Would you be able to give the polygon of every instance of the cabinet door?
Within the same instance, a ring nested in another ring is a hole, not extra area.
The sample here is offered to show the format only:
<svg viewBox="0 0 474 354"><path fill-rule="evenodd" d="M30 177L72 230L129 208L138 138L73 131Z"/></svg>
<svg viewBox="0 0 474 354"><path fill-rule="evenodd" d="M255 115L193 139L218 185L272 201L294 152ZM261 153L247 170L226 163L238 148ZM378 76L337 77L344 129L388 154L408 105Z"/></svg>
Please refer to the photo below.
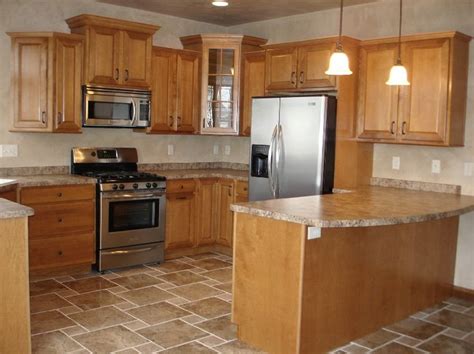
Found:
<svg viewBox="0 0 474 354"><path fill-rule="evenodd" d="M265 92L265 51L253 52L245 53L243 57L242 70L242 78L241 102L240 135L246 136L250 136L251 126L251 119L252 97L260 96L264 96Z"/></svg>
<svg viewBox="0 0 474 354"><path fill-rule="evenodd" d="M51 131L51 126L48 121L51 119L49 87L48 63L49 47L49 42L47 38L12 38L12 56L13 60L12 77L13 130L46 131Z"/></svg>
<svg viewBox="0 0 474 354"><path fill-rule="evenodd" d="M396 63L397 53L397 44L383 44L381 45L365 46L360 49L360 65L359 88L358 117L358 138L363 139L375 140L379 139L392 140L396 139L397 122L398 86L390 86L386 84L391 67Z"/></svg>
<svg viewBox="0 0 474 354"><path fill-rule="evenodd" d="M81 91L82 73L83 51L83 41L81 40L60 37L55 39L56 45L55 90L55 99L54 128L56 132L81 132L81 123L82 113L81 108L82 96Z"/></svg>
<svg viewBox="0 0 474 354"><path fill-rule="evenodd" d="M232 247L233 225L233 214L230 210L230 206L234 201L234 182L231 180L221 180L219 183L219 221L217 243L225 246Z"/></svg>
<svg viewBox="0 0 474 354"><path fill-rule="evenodd" d="M335 76L329 76L325 74L331 55L335 48L335 43L326 43L317 45L298 48L298 87L302 89L318 89L322 88L329 89L335 89L336 85L336 80Z"/></svg>
<svg viewBox="0 0 474 354"><path fill-rule="evenodd" d="M198 130L200 93L199 72L199 54L190 52L178 52L177 59L177 114L176 118L177 122L177 131L181 132L192 133Z"/></svg>
<svg viewBox="0 0 474 354"><path fill-rule="evenodd" d="M216 239L218 227L218 181L215 179L203 179L199 181L198 203L197 201L198 219L197 221L198 227L196 238L196 245L200 246L214 243Z"/></svg>
<svg viewBox="0 0 474 354"><path fill-rule="evenodd" d="M449 70L450 40L446 38L408 42L402 48L403 62L407 68L410 86L400 87L400 107L399 111L400 139L409 141L443 143L447 137L448 92Z"/></svg>
<svg viewBox="0 0 474 354"><path fill-rule="evenodd" d="M120 73L121 47L121 31L117 29L94 27L90 27L88 51L88 56L86 62L87 75L86 80L87 83L100 84L117 85L123 80L121 71Z"/></svg>
<svg viewBox="0 0 474 354"><path fill-rule="evenodd" d="M120 77L120 83L126 86L139 87L146 88L150 86L151 76L152 36L149 34L127 31L123 31L123 53L122 51L123 62Z"/></svg>
<svg viewBox="0 0 474 354"><path fill-rule="evenodd" d="M265 78L266 83L265 88L270 91L275 90L293 89L297 87L297 48L290 47L288 48L283 48L267 50L265 65L266 65Z"/></svg>
<svg viewBox="0 0 474 354"><path fill-rule="evenodd" d="M172 249L192 247L194 243L195 221L195 198L194 193L182 193L178 194L167 194L166 219L166 228L165 249Z"/></svg>
<svg viewBox="0 0 474 354"><path fill-rule="evenodd" d="M171 50L159 49L153 49L152 64L152 94L151 125L147 132L154 133L165 133L174 131L176 127L175 106L176 108L176 52Z"/></svg>

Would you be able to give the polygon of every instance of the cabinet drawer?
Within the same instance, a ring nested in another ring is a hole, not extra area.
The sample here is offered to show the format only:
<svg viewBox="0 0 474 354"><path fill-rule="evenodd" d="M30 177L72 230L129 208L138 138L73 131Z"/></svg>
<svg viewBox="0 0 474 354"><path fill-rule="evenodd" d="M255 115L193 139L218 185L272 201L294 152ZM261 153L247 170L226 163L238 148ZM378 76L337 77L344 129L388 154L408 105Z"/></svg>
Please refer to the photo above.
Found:
<svg viewBox="0 0 474 354"><path fill-rule="evenodd" d="M41 204L33 205L35 212L34 216L29 218L29 239L37 237L73 233L93 232L94 228L94 201L78 201L77 202L50 204Z"/></svg>
<svg viewBox="0 0 474 354"><path fill-rule="evenodd" d="M167 193L175 193L190 192L194 192L195 190L196 184L194 180L195 179L182 179L180 180L175 180L167 181Z"/></svg>
<svg viewBox="0 0 474 354"><path fill-rule="evenodd" d="M49 268L53 268L62 266L85 263L92 263L93 249L93 233L79 235L67 236L38 240L29 240L29 258L30 270Z"/></svg>
<svg viewBox="0 0 474 354"><path fill-rule="evenodd" d="M80 200L95 199L95 185L75 185L71 186L38 187L32 187L21 189L21 203L27 205L31 204L46 203Z"/></svg>
<svg viewBox="0 0 474 354"><path fill-rule="evenodd" d="M246 182L241 181L237 181L236 184L236 194L241 195L248 195L248 183Z"/></svg>

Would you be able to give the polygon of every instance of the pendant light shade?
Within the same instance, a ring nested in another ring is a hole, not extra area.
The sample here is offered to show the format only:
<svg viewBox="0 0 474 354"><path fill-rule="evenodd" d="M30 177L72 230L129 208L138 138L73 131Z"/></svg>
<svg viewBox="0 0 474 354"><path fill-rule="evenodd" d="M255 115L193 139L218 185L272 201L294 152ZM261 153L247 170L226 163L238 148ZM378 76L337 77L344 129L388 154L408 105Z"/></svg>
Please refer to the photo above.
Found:
<svg viewBox="0 0 474 354"><path fill-rule="evenodd" d="M324 72L327 75L337 76L342 75L351 75L352 73L349 66L349 59L347 55L343 50L341 41L342 31L343 9L343 0L341 0L340 5L340 15L339 32L339 36L338 41L336 45L336 50L332 54L330 58L328 70Z"/></svg>
<svg viewBox="0 0 474 354"><path fill-rule="evenodd" d="M400 0L400 7L399 26L398 49L398 56L396 64L391 68L388 81L386 83L387 85L394 86L406 86L410 85L406 68L402 65L401 58L401 39L402 17L402 0Z"/></svg>
<svg viewBox="0 0 474 354"><path fill-rule="evenodd" d="M225 7L229 5L228 2L229 1L212 1L212 5L219 7Z"/></svg>

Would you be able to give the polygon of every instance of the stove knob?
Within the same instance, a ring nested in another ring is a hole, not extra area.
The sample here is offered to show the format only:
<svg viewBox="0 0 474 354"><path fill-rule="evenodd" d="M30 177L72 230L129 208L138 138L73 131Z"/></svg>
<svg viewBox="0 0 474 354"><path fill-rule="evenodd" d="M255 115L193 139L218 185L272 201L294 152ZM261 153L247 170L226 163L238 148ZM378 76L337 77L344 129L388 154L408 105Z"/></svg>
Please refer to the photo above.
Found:
<svg viewBox="0 0 474 354"><path fill-rule="evenodd" d="M153 188L157 188L158 187L157 183L154 183L152 184Z"/></svg>
<svg viewBox="0 0 474 354"><path fill-rule="evenodd" d="M136 183L134 183L133 186L134 189L137 189L138 188L138 184Z"/></svg>
<svg viewBox="0 0 474 354"><path fill-rule="evenodd" d="M146 187L149 188L151 188L152 184L151 186L151 183L146 183Z"/></svg>
<svg viewBox="0 0 474 354"><path fill-rule="evenodd" d="M124 184L120 184L119 187L122 191L125 187Z"/></svg>
<svg viewBox="0 0 474 354"><path fill-rule="evenodd" d="M116 184L115 183L112 187L113 190L117 190L118 189L118 185Z"/></svg>

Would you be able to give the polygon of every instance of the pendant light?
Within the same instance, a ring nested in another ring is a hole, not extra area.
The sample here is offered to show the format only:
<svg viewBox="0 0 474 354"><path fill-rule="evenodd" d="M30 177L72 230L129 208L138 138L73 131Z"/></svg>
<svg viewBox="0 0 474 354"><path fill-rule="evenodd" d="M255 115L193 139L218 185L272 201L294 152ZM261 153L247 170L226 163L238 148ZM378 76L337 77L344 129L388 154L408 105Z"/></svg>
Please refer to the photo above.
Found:
<svg viewBox="0 0 474 354"><path fill-rule="evenodd" d="M219 7L224 7L228 6L228 1L212 1L212 5Z"/></svg>
<svg viewBox="0 0 474 354"><path fill-rule="evenodd" d="M344 53L341 40L342 32L343 10L343 0L340 0L340 14L339 33L339 37L337 42L335 51L332 54L330 58L328 70L324 73L327 75L351 75L352 73L349 67L349 59L346 53Z"/></svg>
<svg viewBox="0 0 474 354"><path fill-rule="evenodd" d="M396 64L391 68L388 81L386 83L387 85L396 86L405 86L410 85L407 78L408 77L406 68L402 65L401 58L401 42L402 20L402 0L400 0L400 6L399 25L398 48L398 55Z"/></svg>

